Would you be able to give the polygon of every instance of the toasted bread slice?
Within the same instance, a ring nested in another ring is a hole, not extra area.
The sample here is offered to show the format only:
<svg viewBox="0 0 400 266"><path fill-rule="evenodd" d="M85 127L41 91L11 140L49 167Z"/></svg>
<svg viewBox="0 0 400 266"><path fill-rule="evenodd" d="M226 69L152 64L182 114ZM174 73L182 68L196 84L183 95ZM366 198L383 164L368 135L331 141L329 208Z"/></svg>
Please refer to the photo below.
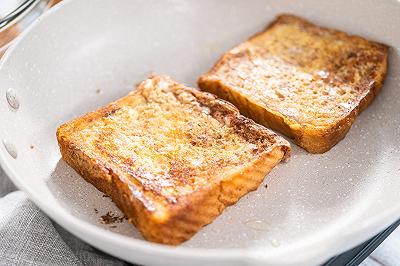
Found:
<svg viewBox="0 0 400 266"><path fill-rule="evenodd" d="M385 45L366 40L357 36L351 36L339 31L319 27L293 15L281 15L262 32L224 54L209 72L200 77L198 84L201 89L215 94L237 106L242 113L260 123L278 131L293 139L300 146L312 153L323 153L331 148L345 136L357 115L369 105L380 89L386 74L388 49Z"/></svg>
<svg viewBox="0 0 400 266"><path fill-rule="evenodd" d="M289 143L269 130L240 115L237 109L229 103L218 99L214 95L180 85L167 76L153 76L140 84L137 89L125 97L103 108L60 126L57 131L57 137L63 159L89 182L112 198L117 205L140 231L147 240L169 244L178 244L188 239L203 226L209 223L224 210L226 206L234 203L246 193L257 188L265 176L278 162L288 157L290 149Z"/></svg>

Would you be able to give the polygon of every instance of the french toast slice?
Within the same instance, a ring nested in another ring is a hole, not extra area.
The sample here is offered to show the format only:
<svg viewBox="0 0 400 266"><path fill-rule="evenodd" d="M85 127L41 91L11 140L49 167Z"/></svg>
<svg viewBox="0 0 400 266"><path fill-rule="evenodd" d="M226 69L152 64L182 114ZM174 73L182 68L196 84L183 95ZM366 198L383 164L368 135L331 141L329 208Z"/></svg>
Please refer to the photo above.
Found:
<svg viewBox="0 0 400 266"><path fill-rule="evenodd" d="M233 204L248 192L257 188L265 176L275 165L289 156L290 146L288 142L273 132L240 115L236 107L208 93L193 89L177 83L167 76L152 76L140 84L137 89L126 96L96 111L62 125L57 130L57 138L63 159L85 179L110 197L147 240L162 243L176 245L188 239L222 212L226 206Z"/></svg>
<svg viewBox="0 0 400 266"><path fill-rule="evenodd" d="M224 54L217 62L210 71L199 78L198 84L201 89L215 94L237 106L241 113L264 125L280 132L293 139L295 143L312 153L322 153L327 151L344 138L357 115L370 104L381 88L387 69L388 46L335 30L319 27L301 18L291 15L280 15L262 32Z"/></svg>

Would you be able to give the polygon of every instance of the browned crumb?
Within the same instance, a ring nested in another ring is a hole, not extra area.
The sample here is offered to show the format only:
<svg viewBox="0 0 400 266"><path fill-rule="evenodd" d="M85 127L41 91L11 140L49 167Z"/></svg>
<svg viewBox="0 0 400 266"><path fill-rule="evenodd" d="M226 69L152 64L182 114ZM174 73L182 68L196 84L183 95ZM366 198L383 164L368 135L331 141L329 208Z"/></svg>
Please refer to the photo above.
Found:
<svg viewBox="0 0 400 266"><path fill-rule="evenodd" d="M268 184L265 184L265 188L268 188Z"/></svg>
<svg viewBox="0 0 400 266"><path fill-rule="evenodd" d="M117 226L116 225L112 225L112 226L109 227L111 228L116 228Z"/></svg>
<svg viewBox="0 0 400 266"><path fill-rule="evenodd" d="M109 196L105 194L103 194L102 197L104 197L109 198Z"/></svg>
<svg viewBox="0 0 400 266"><path fill-rule="evenodd" d="M30 149L34 149L34 145L31 144L29 147Z"/></svg>
<svg viewBox="0 0 400 266"><path fill-rule="evenodd" d="M101 223L106 224L111 224L116 222L117 218L117 217L112 214L111 212L107 212L106 214L101 216Z"/></svg>
<svg viewBox="0 0 400 266"><path fill-rule="evenodd" d="M102 93L102 90L100 89L96 89L96 94L98 94L98 95Z"/></svg>
<svg viewBox="0 0 400 266"><path fill-rule="evenodd" d="M98 210L95 208L94 207L94 211L97 215L98 214Z"/></svg>
<svg viewBox="0 0 400 266"><path fill-rule="evenodd" d="M121 223L127 218L124 216L119 216L110 211L100 217L100 222L103 224L108 224Z"/></svg>

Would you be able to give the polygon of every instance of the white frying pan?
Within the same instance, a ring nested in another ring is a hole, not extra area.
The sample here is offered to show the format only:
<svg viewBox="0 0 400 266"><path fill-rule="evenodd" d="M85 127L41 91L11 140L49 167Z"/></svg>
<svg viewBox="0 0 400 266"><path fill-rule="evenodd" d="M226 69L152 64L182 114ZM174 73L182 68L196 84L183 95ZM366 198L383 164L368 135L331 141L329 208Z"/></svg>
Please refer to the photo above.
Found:
<svg viewBox="0 0 400 266"><path fill-rule="evenodd" d="M104 251L131 262L152 265L202 265L206 263L222 265L308 265L317 264L371 237L400 217L400 33L400 3L396 1L340 1L272 1L204 1L77 0L67 1L48 13L23 34L4 58L0 70L0 161L3 168L21 190L26 191L31 199L55 221L83 240ZM113 226L100 223L98 218L109 211L120 214L111 201L86 182L61 160L55 137L56 127L65 121L93 110L128 93L134 85L153 71L170 75L180 81L194 86L198 76L207 70L224 51L262 29L278 14L288 12L303 16L318 24L339 29L391 45L390 69L383 89L371 106L358 117L347 137L326 154L312 156L294 145L291 161L274 169L268 178L268 189L263 185L255 192L249 194L198 233L189 241L178 247L159 245L144 241L134 227L124 222Z"/></svg>

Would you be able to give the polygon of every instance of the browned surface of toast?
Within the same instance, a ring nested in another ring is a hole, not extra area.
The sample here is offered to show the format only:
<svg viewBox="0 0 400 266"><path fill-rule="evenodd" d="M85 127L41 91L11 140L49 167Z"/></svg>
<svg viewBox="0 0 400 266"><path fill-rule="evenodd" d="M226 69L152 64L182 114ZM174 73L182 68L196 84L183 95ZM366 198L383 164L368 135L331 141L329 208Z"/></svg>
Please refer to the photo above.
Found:
<svg viewBox="0 0 400 266"><path fill-rule="evenodd" d="M313 153L322 153L330 149L346 135L357 115L368 106L381 88L387 69L388 46L338 31L317 26L301 18L290 15L281 15L262 32L224 54L209 72L200 77L198 82L201 89L213 93L237 106L242 113L260 123L279 131L292 138L300 146Z"/></svg>
<svg viewBox="0 0 400 266"><path fill-rule="evenodd" d="M63 159L89 182L111 197L116 204L125 214L130 222L136 226L147 240L168 244L178 244L188 239L203 226L209 223L223 211L225 207L234 203L242 196L258 187L267 173L280 161L288 157L290 150L288 142L271 131L240 115L237 109L229 103L218 99L214 95L196 90L177 83L167 76L153 76L140 84L137 90L97 111L91 113L60 126L57 131L57 137Z"/></svg>

